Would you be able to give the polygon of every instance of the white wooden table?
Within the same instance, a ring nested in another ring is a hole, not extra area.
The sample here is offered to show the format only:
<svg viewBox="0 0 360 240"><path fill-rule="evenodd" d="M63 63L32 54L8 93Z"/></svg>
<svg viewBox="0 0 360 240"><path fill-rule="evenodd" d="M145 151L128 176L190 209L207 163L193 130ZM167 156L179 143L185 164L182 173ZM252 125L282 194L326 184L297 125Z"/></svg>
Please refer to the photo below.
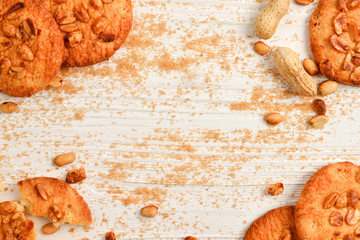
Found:
<svg viewBox="0 0 360 240"><path fill-rule="evenodd" d="M240 239L251 222L272 208L295 203L303 185L318 168L332 162L351 160L357 162L360 152L359 89L341 85L337 93L324 98L327 104L330 121L323 131L308 129L308 121L314 114L310 106L313 99L298 97L276 71L270 54L263 57L253 52L253 43L258 40L254 34L253 22L259 10L266 6L265 2L249 0L234 1L206 0L134 0L134 26L124 46L109 61L90 67L61 70L61 75L67 81L62 89L44 91L30 98L21 99L0 95L0 101L16 101L20 107L19 112L9 115L1 114L0 165L1 180L9 190L0 193L0 200L19 199L16 181L29 177L50 176L63 179L69 168L85 166L88 177L83 183L73 185L88 202L93 214L94 224L88 229L66 225L52 237L42 235L40 228L48 220L35 218L40 239L104 239L105 232L113 230L120 239L182 239L189 235L204 239ZM274 37L266 43L272 46L289 46L300 54L301 59L311 57L308 38L308 20L316 4L301 7L292 1L289 14L284 17ZM72 151L77 153L77 161L71 166L56 169L51 160L59 154ZM279 110L285 117L284 122L274 127L267 126L263 119L264 114ZM159 215L153 219L143 219L138 211L147 204L159 205ZM284 182L285 192L277 197L268 196L265 189L274 182ZM317 76L316 81L321 82L325 77Z"/></svg>

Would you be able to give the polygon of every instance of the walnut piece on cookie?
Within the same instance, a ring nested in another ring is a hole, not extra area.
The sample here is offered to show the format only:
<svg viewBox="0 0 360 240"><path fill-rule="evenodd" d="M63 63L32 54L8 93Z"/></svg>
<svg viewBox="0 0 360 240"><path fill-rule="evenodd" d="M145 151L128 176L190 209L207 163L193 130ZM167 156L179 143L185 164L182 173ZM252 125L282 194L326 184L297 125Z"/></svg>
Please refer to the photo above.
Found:
<svg viewBox="0 0 360 240"><path fill-rule="evenodd" d="M299 239L309 239L313 240L328 239L354 239L360 236L360 184L357 180L357 177L360 172L360 167L350 162L340 162L342 163L331 164L324 167L317 171L308 181L305 185L300 195L296 206L295 215L295 220L296 228L298 233Z"/></svg>
<svg viewBox="0 0 360 240"><path fill-rule="evenodd" d="M287 206L274 209L268 212L264 215L253 222L246 232L243 240L259 240L257 239L266 240L288 240L297 239L296 236L297 236L295 228L294 216L295 206Z"/></svg>
<svg viewBox="0 0 360 240"><path fill-rule="evenodd" d="M8 95L16 97L28 97L38 92L47 87L60 68L62 60L64 45L60 30L50 13L38 1L32 0L4 0L0 2L0 6L2 13L0 20L0 91Z"/></svg>
<svg viewBox="0 0 360 240"><path fill-rule="evenodd" d="M20 191L21 197L21 203L31 215L46 217L53 223L68 223L78 225L82 225L89 226L92 222L92 217L88 205L75 189L65 182L55 178L43 177L38 177L19 181L17 185Z"/></svg>
<svg viewBox="0 0 360 240"><path fill-rule="evenodd" d="M24 207L17 202L11 201L0 202L0 238L5 240L10 239L36 240L36 233L34 229L34 222L26 218L24 214Z"/></svg>

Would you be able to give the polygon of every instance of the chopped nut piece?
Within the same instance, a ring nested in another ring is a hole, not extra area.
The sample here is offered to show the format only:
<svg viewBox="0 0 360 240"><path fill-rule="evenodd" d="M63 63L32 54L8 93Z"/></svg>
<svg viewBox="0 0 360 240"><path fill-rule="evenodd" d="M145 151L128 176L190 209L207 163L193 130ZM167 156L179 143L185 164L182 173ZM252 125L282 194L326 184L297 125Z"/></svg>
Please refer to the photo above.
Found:
<svg viewBox="0 0 360 240"><path fill-rule="evenodd" d="M99 18L95 20L92 26L92 30L95 34L99 34L103 32L105 30L107 23L107 19L104 17L99 17Z"/></svg>
<svg viewBox="0 0 360 240"><path fill-rule="evenodd" d="M40 184L36 184L36 186L35 186L37 190L37 191L41 197L42 198L45 200L48 200L48 193L47 193L43 184L39 183Z"/></svg>
<svg viewBox="0 0 360 240"><path fill-rule="evenodd" d="M358 209L354 209L352 206L351 209L350 207L346 216L346 223L349 225L355 225L358 221L360 218L360 213Z"/></svg>
<svg viewBox="0 0 360 240"><path fill-rule="evenodd" d="M360 0L353 0L350 5L352 7L350 8L354 8L353 9L358 7L359 5L360 7Z"/></svg>
<svg viewBox="0 0 360 240"><path fill-rule="evenodd" d="M73 23L76 21L76 18L74 14L71 10L67 9L61 5L58 5L55 10L53 15L56 21L59 25L65 25Z"/></svg>
<svg viewBox="0 0 360 240"><path fill-rule="evenodd" d="M198 239L192 236L188 236L183 240L196 240Z"/></svg>
<svg viewBox="0 0 360 240"><path fill-rule="evenodd" d="M315 99L313 102L313 107L315 111L318 115L325 115L326 113L326 106L325 102L321 99Z"/></svg>
<svg viewBox="0 0 360 240"><path fill-rule="evenodd" d="M33 22L30 18L27 18L23 23L23 28L25 32L29 37L33 36L37 36L37 32L35 26Z"/></svg>
<svg viewBox="0 0 360 240"><path fill-rule="evenodd" d="M8 38L4 37L0 37L0 52L2 52L11 47L12 45L12 43Z"/></svg>
<svg viewBox="0 0 360 240"><path fill-rule="evenodd" d="M107 232L105 236L105 240L116 240L116 236L115 236L114 232Z"/></svg>
<svg viewBox="0 0 360 240"><path fill-rule="evenodd" d="M283 183L277 183L273 185L267 189L268 194L274 196L280 195L284 190L284 188Z"/></svg>
<svg viewBox="0 0 360 240"><path fill-rule="evenodd" d="M3 23L2 25L2 29L5 35L5 36L10 37L15 37L16 35L16 27L13 25L7 23Z"/></svg>
<svg viewBox="0 0 360 240"><path fill-rule="evenodd" d="M348 53L345 58L344 61L343 65L343 69L346 71L352 71L354 67L354 66L351 61L352 57L351 53Z"/></svg>
<svg viewBox="0 0 360 240"><path fill-rule="evenodd" d="M25 44L21 44L17 46L17 50L20 55L22 59L29 61L33 61L34 59L34 55L30 48Z"/></svg>
<svg viewBox="0 0 360 240"><path fill-rule="evenodd" d="M25 6L23 2L19 2L15 4L11 7L9 9L6 13L6 15L8 15L17 11L20 9L23 9Z"/></svg>
<svg viewBox="0 0 360 240"><path fill-rule="evenodd" d="M63 215L60 209L57 205L52 205L49 207L48 214L48 219L49 217L50 221L55 222L59 222L61 218Z"/></svg>
<svg viewBox="0 0 360 240"><path fill-rule="evenodd" d="M10 114L16 111L17 109L18 111L18 105L16 103L12 102L5 102L0 105L0 110L1 112Z"/></svg>
<svg viewBox="0 0 360 240"><path fill-rule="evenodd" d="M358 183L360 183L360 170L356 172L355 177L355 181Z"/></svg>
<svg viewBox="0 0 360 240"><path fill-rule="evenodd" d="M347 26L350 36L351 40L357 42L359 42L360 40L359 30L357 26L358 25L356 25L352 23L347 25L348 27Z"/></svg>
<svg viewBox="0 0 360 240"><path fill-rule="evenodd" d="M282 119L282 115L279 113L271 113L267 115L266 115L265 119L267 122L268 123L274 125L281 123Z"/></svg>
<svg viewBox="0 0 360 240"><path fill-rule="evenodd" d="M84 167L80 167L82 168L71 170L73 171L69 171L66 177L66 182L69 183L76 183L84 180L85 178L86 180L86 174L85 169Z"/></svg>
<svg viewBox="0 0 360 240"><path fill-rule="evenodd" d="M0 67L1 73L8 73L11 66L11 62L9 58L3 58L0 62Z"/></svg>
<svg viewBox="0 0 360 240"><path fill-rule="evenodd" d="M17 76L17 78L21 79L25 77L26 73L26 69L23 67L10 67L9 69L9 73L15 76Z"/></svg>
<svg viewBox="0 0 360 240"><path fill-rule="evenodd" d="M355 190L352 190L348 192L347 197L348 202L347 203L348 206L355 207L358 202L360 197L359 193Z"/></svg>
<svg viewBox="0 0 360 240"><path fill-rule="evenodd" d="M335 203L338 198L339 198L340 194L336 192L333 192L329 194L326 198L323 203L323 207L326 209L328 209L332 207Z"/></svg>
<svg viewBox="0 0 360 240"><path fill-rule="evenodd" d="M350 47L346 40L339 36L335 34L330 38L330 41L332 45L337 51L345 53L346 52L350 50Z"/></svg>
<svg viewBox="0 0 360 240"><path fill-rule="evenodd" d="M268 45L261 41L257 42L256 42L254 46L254 48L255 52L261 55L264 55L268 53L270 49L270 47Z"/></svg>
<svg viewBox="0 0 360 240"><path fill-rule="evenodd" d="M83 39L83 35L81 31L74 31L76 32L67 33L64 40L65 42L66 47L67 47L71 48L76 46L81 43Z"/></svg>
<svg viewBox="0 0 360 240"><path fill-rule="evenodd" d="M86 10L81 6L76 6L78 7L74 7L73 11L75 16L78 21L86 23L90 21L90 16Z"/></svg>
<svg viewBox="0 0 360 240"><path fill-rule="evenodd" d="M314 76L319 73L319 68L315 61L311 59L304 59L303 64L304 68L309 75Z"/></svg>
<svg viewBox="0 0 360 240"><path fill-rule="evenodd" d="M329 118L325 115L320 115L313 117L310 121L311 126L312 124L312 128L317 129L323 129L325 124L329 121Z"/></svg>
<svg viewBox="0 0 360 240"><path fill-rule="evenodd" d="M330 215L329 217L329 221L332 226L342 226L343 224L343 217L340 212L333 211Z"/></svg>
<svg viewBox="0 0 360 240"><path fill-rule="evenodd" d="M42 232L45 234L49 235L53 234L59 230L60 229L60 225L53 225L55 224L51 222L47 224L45 224L42 228Z"/></svg>
<svg viewBox="0 0 360 240"><path fill-rule="evenodd" d="M334 20L334 25L336 34L340 35L343 31L345 32L347 31L347 27L346 16L344 12L341 12L341 13L337 15L337 16Z"/></svg>
<svg viewBox="0 0 360 240"><path fill-rule="evenodd" d="M90 0L90 5L95 9L99 9L103 7L103 4L101 0Z"/></svg>
<svg viewBox="0 0 360 240"><path fill-rule="evenodd" d="M339 86L337 82L336 81L328 80L323 82L319 85L319 90L323 96L326 96L335 92L338 90L338 86Z"/></svg>
<svg viewBox="0 0 360 240"><path fill-rule="evenodd" d="M341 194L337 200L335 206L337 209L341 209L346 207L348 202L347 197L347 193L345 192Z"/></svg>
<svg viewBox="0 0 360 240"><path fill-rule="evenodd" d="M153 205L148 205L150 206L143 207L141 210L141 215L145 217L152 218L156 216L158 212L158 207L157 207Z"/></svg>
<svg viewBox="0 0 360 240"><path fill-rule="evenodd" d="M99 34L99 39L104 42L113 42L115 39L115 35L113 34L101 34L100 36Z"/></svg>
<svg viewBox="0 0 360 240"><path fill-rule="evenodd" d="M54 77L54 78L49 84L50 87L57 88L61 87L63 82L63 79L57 76Z"/></svg>
<svg viewBox="0 0 360 240"><path fill-rule="evenodd" d="M60 29L64 32L70 33L72 32L76 32L74 31L78 30L78 25L77 27L76 23L72 24L64 25L60 25Z"/></svg>

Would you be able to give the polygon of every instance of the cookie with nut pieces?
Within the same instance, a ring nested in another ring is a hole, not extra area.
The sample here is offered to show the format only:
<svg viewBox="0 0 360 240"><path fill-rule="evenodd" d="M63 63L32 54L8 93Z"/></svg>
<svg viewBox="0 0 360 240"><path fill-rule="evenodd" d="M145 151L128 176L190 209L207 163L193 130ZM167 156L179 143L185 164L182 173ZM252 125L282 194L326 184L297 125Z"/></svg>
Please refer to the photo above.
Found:
<svg viewBox="0 0 360 240"><path fill-rule="evenodd" d="M78 225L82 225L89 226L92 222L91 212L87 204L77 191L65 182L55 178L43 177L39 177L37 178L32 178L21 181L17 183L21 196L21 204L25 206L26 210L31 214L35 216L40 216L49 218L50 221L56 223L68 223Z"/></svg>
<svg viewBox="0 0 360 240"><path fill-rule="evenodd" d="M253 222L246 232L243 240L259 240L257 239L266 240L282 240L284 239L289 240L293 240L297 239L294 220L294 216L295 206L284 206L286 207L281 207L271 210L264 215Z"/></svg>
<svg viewBox="0 0 360 240"><path fill-rule="evenodd" d="M312 52L316 60L319 64L321 72L329 79L337 81L344 84L351 85L360 86L360 35L359 31L360 1L356 0L321 0L312 15L309 24L310 43Z"/></svg>
<svg viewBox="0 0 360 240"><path fill-rule="evenodd" d="M342 163L331 164L322 168L313 175L305 185L300 195L296 206L295 217L296 228L300 239L322 240L325 239L354 239L360 237L360 201L360 167L350 162L340 162Z"/></svg>
<svg viewBox="0 0 360 240"><path fill-rule="evenodd" d="M64 46L60 30L52 16L38 1L32 0L5 0L0 2L0 91L11 96L20 97L28 97L47 87L60 68L62 60Z"/></svg>
<svg viewBox="0 0 360 240"><path fill-rule="evenodd" d="M13 201L6 201L0 203L0 239L15 239L32 240L36 240L36 233L34 229L34 221L27 219L24 213L25 210L24 207L17 202Z"/></svg>
<svg viewBox="0 0 360 240"><path fill-rule="evenodd" d="M50 11L60 28L65 44L63 62L63 66L73 67L91 65L106 60L115 53L125 40L132 26L132 7L131 0L42 0Z"/></svg>

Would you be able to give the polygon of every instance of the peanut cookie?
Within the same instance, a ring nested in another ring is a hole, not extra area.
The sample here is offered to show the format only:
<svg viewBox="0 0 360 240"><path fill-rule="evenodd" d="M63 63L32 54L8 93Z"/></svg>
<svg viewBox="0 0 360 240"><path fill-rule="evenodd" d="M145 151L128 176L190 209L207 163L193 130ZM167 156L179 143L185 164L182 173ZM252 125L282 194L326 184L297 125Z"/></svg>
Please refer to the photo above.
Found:
<svg viewBox="0 0 360 240"><path fill-rule="evenodd" d="M17 239L28 240L36 240L36 233L34 229L34 222L26 218L24 214L24 210L25 210L23 206L16 202L10 201L0 202L0 239L9 239L13 240Z"/></svg>
<svg viewBox="0 0 360 240"><path fill-rule="evenodd" d="M344 84L351 85L360 86L360 36L359 32L360 20L360 0L321 0L311 17L309 25L310 43L312 52L316 60L319 64L321 72L329 79L337 81Z"/></svg>
<svg viewBox="0 0 360 240"><path fill-rule="evenodd" d="M300 239L322 240L327 239L351 240L360 237L360 213L359 209L360 205L360 167L349 162L342 162L329 165L322 168L314 174L306 184L303 189L298 200L295 211L295 223L299 238Z"/></svg>
<svg viewBox="0 0 360 240"><path fill-rule="evenodd" d="M286 207L281 207L270 211L252 223L252 224L248 229L243 240L259 240L257 239L266 240L292 240L297 239L296 235L294 219L294 214L295 206L284 206Z"/></svg>
<svg viewBox="0 0 360 240"><path fill-rule="evenodd" d="M132 22L132 7L131 0L42 0L50 10L59 26L63 35L65 44L65 48L63 60L63 65L70 67L90 65L109 59L122 44L125 40L131 28Z"/></svg>
<svg viewBox="0 0 360 240"><path fill-rule="evenodd" d="M34 0L3 0L0 4L0 91L11 96L20 97L25 97L30 96L45 88L55 76L61 65L64 46L59 28L49 12L38 2Z"/></svg>
<svg viewBox="0 0 360 240"><path fill-rule="evenodd" d="M92 219L90 210L87 204L78 193L78 192L65 182L55 178L43 177L34 178L28 179L18 182L18 187L22 196L21 204L25 206L26 210L31 214L35 216L40 216L47 217L54 223L65 223L84 225L88 226L92 223Z"/></svg>

